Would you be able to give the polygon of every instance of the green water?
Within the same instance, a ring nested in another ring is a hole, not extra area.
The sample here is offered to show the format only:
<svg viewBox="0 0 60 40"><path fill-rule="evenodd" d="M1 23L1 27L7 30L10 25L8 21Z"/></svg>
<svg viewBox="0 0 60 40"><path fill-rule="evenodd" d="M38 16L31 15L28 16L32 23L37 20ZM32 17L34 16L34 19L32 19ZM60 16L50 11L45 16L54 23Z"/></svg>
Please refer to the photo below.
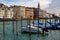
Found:
<svg viewBox="0 0 60 40"><path fill-rule="evenodd" d="M9 22L4 22L5 24L4 29L5 33L3 33L3 22L0 22L0 40L60 40L60 30L49 30L49 32L43 35L44 34L34 34L22 33L21 32L21 21L17 21L18 33L18 35L16 35L16 22L14 21L14 33L12 30L12 26L13 28L12 24L13 22L11 21ZM22 25L26 27L27 27L27 22L25 20L22 22L23 24Z"/></svg>

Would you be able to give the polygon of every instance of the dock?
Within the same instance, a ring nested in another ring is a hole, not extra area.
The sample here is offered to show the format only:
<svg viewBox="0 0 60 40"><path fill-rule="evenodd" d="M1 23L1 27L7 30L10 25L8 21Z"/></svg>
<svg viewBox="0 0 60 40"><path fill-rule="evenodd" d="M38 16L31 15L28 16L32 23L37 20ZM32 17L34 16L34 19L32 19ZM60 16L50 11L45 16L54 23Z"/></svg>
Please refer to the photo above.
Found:
<svg viewBox="0 0 60 40"><path fill-rule="evenodd" d="M38 22L37 22L37 26L34 26L38 28L37 30L38 30L38 32L35 32L35 33L41 32L39 31L39 27L42 31L43 34L44 32L48 32L48 30L60 30L60 17L57 17L57 18L40 18L40 19L37 19ZM44 24L45 26L40 26L40 25L43 25L43 24L40 24L40 22L39 21L42 19L45 21ZM28 32L31 32L32 29L29 28L29 31ZM34 21L33 21L33 25L34 25ZM26 33L27 31L24 30ZM49 22L46 21L49 20ZM48 26L48 24L51 26ZM53 20L53 19L55 19ZM47 24L47 23L49 23ZM30 20L31 21L31 20ZM59 21L59 22L58 21ZM58 22L58 23L57 22ZM31 25L30 26L31 26Z"/></svg>
<svg viewBox="0 0 60 40"><path fill-rule="evenodd" d="M0 21L18 21L22 19L10 18L0 18Z"/></svg>

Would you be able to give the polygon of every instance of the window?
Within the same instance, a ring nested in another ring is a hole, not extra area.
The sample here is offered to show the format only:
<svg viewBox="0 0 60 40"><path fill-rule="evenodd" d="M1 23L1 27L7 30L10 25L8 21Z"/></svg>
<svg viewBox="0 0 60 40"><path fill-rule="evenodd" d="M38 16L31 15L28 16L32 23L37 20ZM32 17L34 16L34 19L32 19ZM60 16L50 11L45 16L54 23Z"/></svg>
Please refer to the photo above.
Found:
<svg viewBox="0 0 60 40"><path fill-rule="evenodd" d="M4 10L4 8L1 9Z"/></svg>
<svg viewBox="0 0 60 40"><path fill-rule="evenodd" d="M34 15L33 14L32 10L30 13L30 16Z"/></svg>
<svg viewBox="0 0 60 40"><path fill-rule="evenodd" d="M3 8L0 8L0 12L1 10Z"/></svg>

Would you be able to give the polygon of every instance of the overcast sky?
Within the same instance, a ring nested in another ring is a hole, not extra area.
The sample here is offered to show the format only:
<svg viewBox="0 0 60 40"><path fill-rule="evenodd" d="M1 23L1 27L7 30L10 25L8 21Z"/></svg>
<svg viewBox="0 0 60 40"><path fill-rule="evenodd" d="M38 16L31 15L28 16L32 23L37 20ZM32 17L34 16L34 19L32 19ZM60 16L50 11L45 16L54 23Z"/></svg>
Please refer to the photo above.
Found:
<svg viewBox="0 0 60 40"><path fill-rule="evenodd" d="M0 3L3 3L9 6L10 5L18 5L31 7L37 7L38 1L40 4L41 9L46 10L49 12L58 13L60 13L60 9L59 11L60 7L60 0L0 0Z"/></svg>

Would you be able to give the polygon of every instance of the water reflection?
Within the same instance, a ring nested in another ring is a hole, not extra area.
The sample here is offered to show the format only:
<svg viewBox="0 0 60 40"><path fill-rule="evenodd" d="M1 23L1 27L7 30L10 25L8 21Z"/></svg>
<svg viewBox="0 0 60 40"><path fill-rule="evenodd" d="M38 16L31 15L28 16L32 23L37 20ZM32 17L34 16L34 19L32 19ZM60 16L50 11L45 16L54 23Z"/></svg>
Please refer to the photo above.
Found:
<svg viewBox="0 0 60 40"><path fill-rule="evenodd" d="M13 25L12 24L13 22L9 21L11 22L5 22L5 28L4 26L5 30L4 29L5 33L3 33L3 22L0 22L0 40L60 40L59 36L60 38L60 31L58 30L54 30L56 31L53 30L52 32L52 30L47 33L43 34L33 34L25 33L21 33L21 21L18 21L18 25L17 23L18 27L18 35L16 35L16 22L14 21L14 32L12 32L12 29ZM27 27L27 21L23 21L23 26Z"/></svg>
<svg viewBox="0 0 60 40"><path fill-rule="evenodd" d="M18 36L14 33L10 34L6 33L7 34L2 34L1 32L0 36L0 40L49 40L47 39L52 40L59 40L60 38L59 39L60 35L60 34L53 31L55 33L47 34L42 35L44 34L35 34L23 33L19 33ZM55 34L55 35L54 36L54 34ZM39 36L38 37L38 35L39 35Z"/></svg>

